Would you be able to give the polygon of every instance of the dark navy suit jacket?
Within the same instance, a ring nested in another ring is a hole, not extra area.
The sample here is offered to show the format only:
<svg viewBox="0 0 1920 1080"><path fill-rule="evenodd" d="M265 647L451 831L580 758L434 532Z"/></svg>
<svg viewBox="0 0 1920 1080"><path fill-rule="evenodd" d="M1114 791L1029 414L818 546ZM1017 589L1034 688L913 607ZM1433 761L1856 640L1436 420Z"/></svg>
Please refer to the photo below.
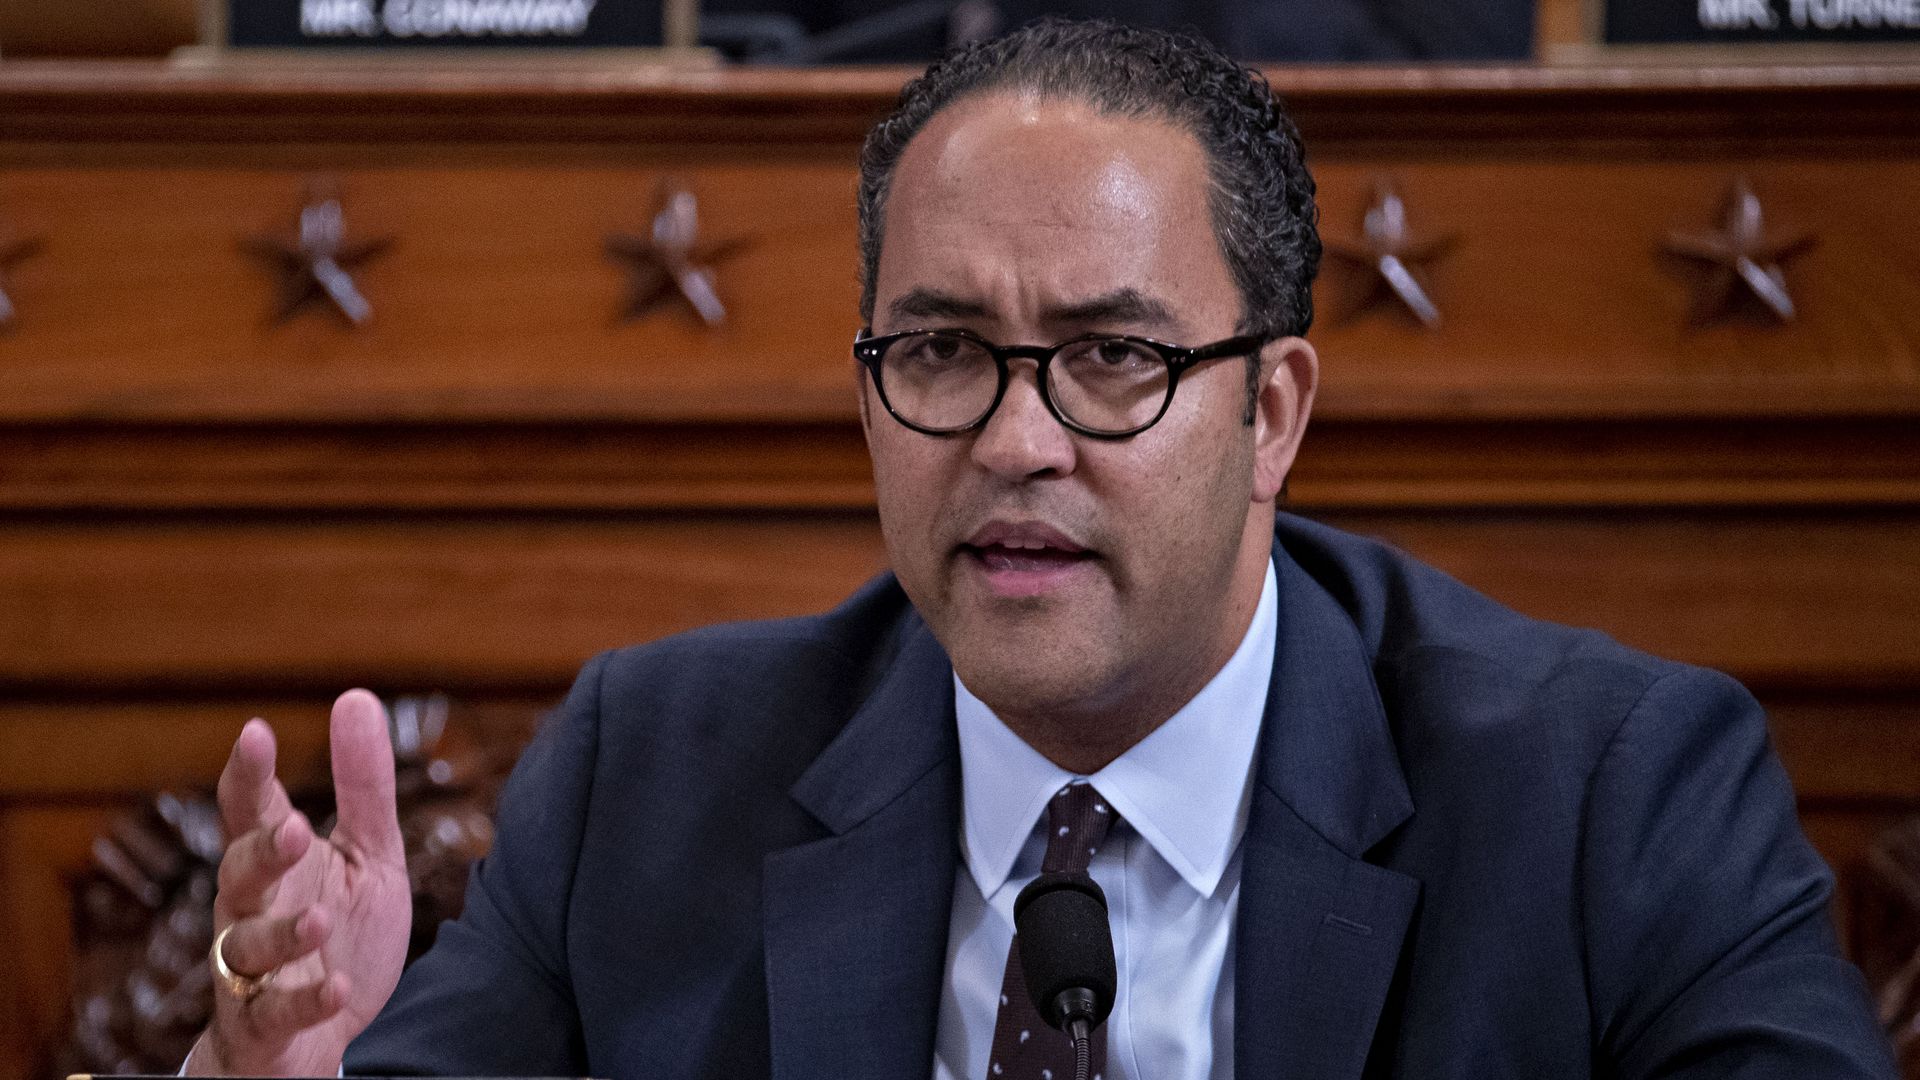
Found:
<svg viewBox="0 0 1920 1080"><path fill-rule="evenodd" d="M1278 523L1279 634L1245 845L1237 929L1234 1057L1239 1078L1893 1077L1859 974L1837 956L1827 910L1832 878L1799 832L1792 795L1755 702L1728 677L1634 653L1598 634L1529 621L1391 549L1283 514ZM663 1078L899 1080L929 1076L958 852L960 785L949 661L896 584L882 577L822 617L713 628L596 658L521 761L502 800L495 850L477 867L461 919L447 924L348 1057L348 1071Z"/></svg>

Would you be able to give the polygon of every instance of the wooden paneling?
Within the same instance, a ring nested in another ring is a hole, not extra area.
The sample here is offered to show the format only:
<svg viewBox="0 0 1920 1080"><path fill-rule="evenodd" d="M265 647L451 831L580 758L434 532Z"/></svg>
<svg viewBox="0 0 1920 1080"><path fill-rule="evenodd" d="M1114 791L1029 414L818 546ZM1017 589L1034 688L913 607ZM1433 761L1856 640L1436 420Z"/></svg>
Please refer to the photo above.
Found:
<svg viewBox="0 0 1920 1080"><path fill-rule="evenodd" d="M0 626L0 687L330 686L345 678L398 685L554 686L595 651L719 620L799 613L828 607L885 562L876 526L866 516L546 520L68 522L0 525ZM1559 621L1599 626L1638 648L1720 668L1766 686L1920 686L1915 617L1920 608L1920 514L1863 513L1842 515L1506 513L1437 516L1327 515L1333 523L1386 538L1523 611Z"/></svg>
<svg viewBox="0 0 1920 1080"><path fill-rule="evenodd" d="M1801 820L1812 843L1837 874L1833 913L1844 944L1856 953L1865 953L1867 943L1858 939L1856 913L1867 872L1864 861L1872 844L1883 832L1920 814L1920 695L1910 686L1880 693L1815 693L1784 691L1761 694L1771 721L1773 738L1799 795Z"/></svg>
<svg viewBox="0 0 1920 1080"><path fill-rule="evenodd" d="M1317 510L1490 508L1495 507L1597 508L1816 507L1913 506L1920 498L1920 424L1909 418L1694 419L1462 421L1425 421L1413 418L1343 419L1322 415L1313 421L1289 484L1300 505Z"/></svg>
<svg viewBox="0 0 1920 1080"><path fill-rule="evenodd" d="M551 520L124 522L0 526L0 643L0 687L339 687L343 679L405 685L551 686L564 683L593 652L726 619L798 614L828 607L882 566L877 527L869 517L798 519L762 514L735 519Z"/></svg>
<svg viewBox="0 0 1920 1080"><path fill-rule="evenodd" d="M1748 682L1769 687L1909 687L1920 685L1920 558L1920 515L1907 513L1737 514L1506 513L1480 516L1330 516L1332 522L1386 539L1523 612L1554 621L1599 627L1639 649L1736 673Z"/></svg>
<svg viewBox="0 0 1920 1080"><path fill-rule="evenodd" d="M1390 309L1368 319L1342 320L1344 271L1332 261L1316 295L1329 317L1315 336L1325 357L1328 415L1717 416L1920 415L1920 234L1910 227L1909 197L1920 190L1920 160L1833 161L1770 153L1706 154L1681 145L1635 161L1500 160L1494 168L1484 152L1441 163L1414 158L1391 169L1415 227L1428 237L1459 236L1458 248L1431 265L1432 294L1445 319L1429 332ZM1787 269L1801 316L1790 326L1739 317L1702 328L1687 324L1693 298L1688 265L1662 256L1658 246L1671 230L1706 231L1717 226L1721 203L1733 176L1747 175L1763 199L1772 233L1817 236L1818 247ZM1336 158L1318 167L1323 228L1329 236L1356 235L1376 162L1355 168Z"/></svg>
<svg viewBox="0 0 1920 1080"><path fill-rule="evenodd" d="M198 0L116 0L110 5L72 2L68 0L11 0L0 8L0 50L7 56L38 56L97 57L132 56L158 57L198 40Z"/></svg>
<svg viewBox="0 0 1920 1080"><path fill-rule="evenodd" d="M95 691L67 696L14 696L0 703L0 790L13 800L66 799L111 802L136 801L159 790L191 790L209 785L222 768L241 725L250 717L264 718L277 732L279 773L289 785L317 784L326 781L327 728L332 692L296 697L115 698ZM502 694L443 684L373 687L389 700L401 693L455 689L458 693L451 706L452 722L466 740L516 747L560 700L566 685L562 681L547 692Z"/></svg>
<svg viewBox="0 0 1920 1080"><path fill-rule="evenodd" d="M1875 803L1912 806L1920 803L1920 696L1907 687L1884 693L1815 693L1762 690L1777 748L1787 763L1802 803L1816 808Z"/></svg>
<svg viewBox="0 0 1920 1080"><path fill-rule="evenodd" d="M132 168L13 168L0 177L0 204L23 231L47 236L47 249L15 274L19 323L0 345L10 389L0 400L0 420L71 419L419 421L425 419L776 419L850 415L855 301L850 173L846 168L779 160L728 167L677 161L673 174L698 194L709 238L747 241L744 250L718 264L722 298L733 302L727 327L710 332L680 303L625 324L626 275L603 251L608 233L646 233L663 173L654 168L339 169L350 237L395 236L394 247L358 275L375 312L372 324L355 333L324 309L272 327L275 279L266 265L240 248L243 237L290 232L304 195L301 174L280 169Z"/></svg>
<svg viewBox="0 0 1920 1080"><path fill-rule="evenodd" d="M1903 821L1911 820L1916 808L1913 802L1901 804L1858 804L1810 807L1803 809L1801 816L1806 833L1817 850L1836 868L1837 884L1833 913L1842 943L1858 948L1851 935L1855 926L1858 885L1864 874L1863 862L1876 837Z"/></svg>
<svg viewBox="0 0 1920 1080"><path fill-rule="evenodd" d="M356 168L340 171L352 234L395 236L395 248L361 273L376 319L356 333L325 311L272 327L273 276L239 246L244 236L286 232L303 194L300 173L279 169L13 167L0 174L0 209L48 246L13 275L19 323L0 345L10 383L0 420L246 421L844 420L852 416L850 342L856 328L850 168L773 158L759 164L704 165L694 153L674 168ZM1920 416L1920 236L1905 225L1920 161L1717 160L1578 163L1473 159L1445 164L1413 159L1393 169L1419 229L1465 239L1431 270L1444 324L1424 332L1391 308L1353 318L1351 275L1332 261L1319 289L1326 417ZM1750 319L1690 328L1688 270L1657 252L1668 230L1706 228L1734 174L1751 175L1783 234L1814 234L1820 245L1790 270L1802 317L1786 328ZM624 275L602 252L608 232L643 230L660 180L672 174L698 193L709 237L747 242L717 268L732 320L710 332L677 303L623 324ZM1355 230L1377 165L1352 166L1335 157L1318 170L1328 234Z"/></svg>
<svg viewBox="0 0 1920 1080"><path fill-rule="evenodd" d="M871 475L861 433L854 422L826 424L465 424L266 427L259 425L186 426L44 425L0 426L0 508L40 511L111 510L722 510L745 509L867 511L873 504ZM1905 485L1912 460L1905 458L1862 480L1871 487Z"/></svg>
<svg viewBox="0 0 1920 1080"><path fill-rule="evenodd" d="M93 841L123 807L117 803L64 801L38 805L0 805L0 903L4 903L7 977L0 1014L11 1021L0 1037L0 1065L9 1077L24 1080L39 1062L42 1047L62 1030L67 1009L71 940L71 884L89 868Z"/></svg>
<svg viewBox="0 0 1920 1080"><path fill-rule="evenodd" d="M873 499L870 469L858 425L847 420L814 424L676 423L281 425L36 424L0 427L0 509L33 511L382 510L870 510ZM1525 506L1903 506L1920 501L1920 424L1908 418L1722 419L1448 421L1346 419L1317 417L1289 485L1300 504L1319 510Z"/></svg>
<svg viewBox="0 0 1920 1080"><path fill-rule="evenodd" d="M403 148L425 140L463 154L539 146L551 161L623 147L640 154L672 147L787 148L804 145L854 145L891 105L909 71L903 68L664 70L634 65L600 68L237 65L204 69L142 63L24 61L0 69L0 136L22 157L57 162L151 154L158 145L204 153L277 144L284 160L323 161L344 142ZM1627 67L1273 67L1266 74L1299 122L1314 156L1357 154L1381 160L1481 154L1493 149L1556 150L1586 159L1646 153L1660 144L1689 156L1763 147L1777 153L1824 147L1847 152L1913 136L1910 118L1917 87L1914 62L1863 60L1849 63L1675 64Z"/></svg>

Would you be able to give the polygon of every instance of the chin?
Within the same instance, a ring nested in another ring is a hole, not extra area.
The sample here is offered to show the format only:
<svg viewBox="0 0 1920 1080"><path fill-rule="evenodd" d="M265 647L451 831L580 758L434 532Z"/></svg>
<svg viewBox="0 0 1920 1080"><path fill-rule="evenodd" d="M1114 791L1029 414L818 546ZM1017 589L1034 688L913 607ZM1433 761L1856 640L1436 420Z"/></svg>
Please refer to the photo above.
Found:
<svg viewBox="0 0 1920 1080"><path fill-rule="evenodd" d="M957 673L968 689L1002 716L1064 717L1084 709L1100 688L1104 666L1093 652L1056 639L1046 648L1009 648L1007 641L991 649L949 651Z"/></svg>
<svg viewBox="0 0 1920 1080"><path fill-rule="evenodd" d="M1000 713L1016 711L1026 715L1043 715L1083 708L1103 692L1119 660L1118 632L1095 629L1115 625L1115 612L1077 597L997 597L981 595L964 587L941 593L937 605L920 608L967 688Z"/></svg>

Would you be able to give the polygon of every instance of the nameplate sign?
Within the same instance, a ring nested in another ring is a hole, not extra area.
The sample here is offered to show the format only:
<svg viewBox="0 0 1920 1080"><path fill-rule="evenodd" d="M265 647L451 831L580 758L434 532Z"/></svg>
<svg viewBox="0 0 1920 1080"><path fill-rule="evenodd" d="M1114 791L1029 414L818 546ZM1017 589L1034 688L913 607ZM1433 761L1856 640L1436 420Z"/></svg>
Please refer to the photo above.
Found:
<svg viewBox="0 0 1920 1080"><path fill-rule="evenodd" d="M1601 40L1609 44L1889 43L1920 41L1920 0L1603 0Z"/></svg>
<svg viewBox="0 0 1920 1080"><path fill-rule="evenodd" d="M659 47L663 42L662 0L214 0L219 9L211 14L218 33L214 44L228 48L315 51L370 48L397 51L622 49Z"/></svg>

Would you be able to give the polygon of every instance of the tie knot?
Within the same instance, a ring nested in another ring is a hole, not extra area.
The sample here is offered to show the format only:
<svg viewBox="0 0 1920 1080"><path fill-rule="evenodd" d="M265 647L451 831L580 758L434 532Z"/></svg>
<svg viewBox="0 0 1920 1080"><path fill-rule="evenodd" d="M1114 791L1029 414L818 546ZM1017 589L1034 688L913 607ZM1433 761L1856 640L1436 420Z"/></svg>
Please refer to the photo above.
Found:
<svg viewBox="0 0 1920 1080"><path fill-rule="evenodd" d="M1089 783L1075 782L1062 788L1049 802L1047 813L1047 847L1042 872L1084 872L1117 816L1105 800Z"/></svg>

